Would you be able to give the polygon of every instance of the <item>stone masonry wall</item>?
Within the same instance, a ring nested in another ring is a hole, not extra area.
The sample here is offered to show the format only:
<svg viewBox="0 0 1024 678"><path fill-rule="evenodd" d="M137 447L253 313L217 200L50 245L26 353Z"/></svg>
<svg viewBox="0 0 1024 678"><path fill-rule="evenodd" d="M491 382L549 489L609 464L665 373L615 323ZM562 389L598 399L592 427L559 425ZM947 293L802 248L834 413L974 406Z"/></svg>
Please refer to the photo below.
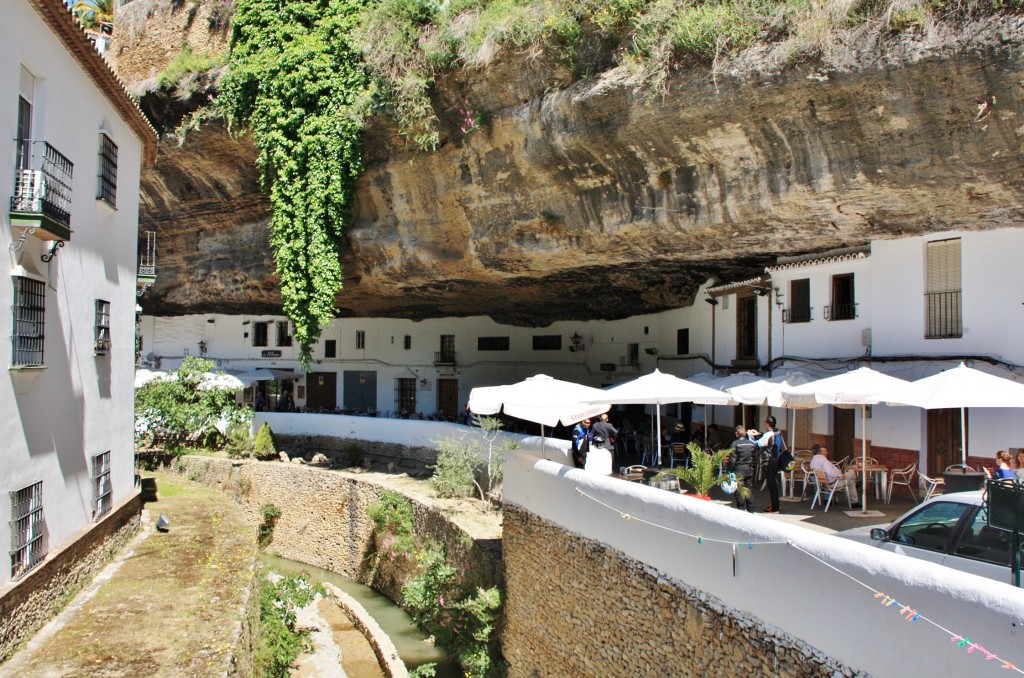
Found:
<svg viewBox="0 0 1024 678"><path fill-rule="evenodd" d="M308 460L317 453L325 454L336 465L349 466L356 462L350 456L357 455L363 463L390 465L394 469L408 472L412 474L427 472L427 467L437 462L437 448L414 447L398 444L352 439L334 436L311 436L284 435L275 433L279 449L287 452L290 457L302 457Z"/></svg>
<svg viewBox="0 0 1024 678"><path fill-rule="evenodd" d="M90 525L74 537L62 548L47 555L44 561L19 580L0 587L0 661L5 660L26 640L58 612L110 561L114 554L125 546L140 529L142 504L140 495L137 491L98 522Z"/></svg>
<svg viewBox="0 0 1024 678"><path fill-rule="evenodd" d="M270 550L283 557L332 571L372 586L396 601L400 600L401 586L414 568L402 566L400 560L379 562L373 557L375 525L368 515L369 507L378 502L381 490L394 488L356 473L290 463L245 461L200 457L180 457L167 469L234 495L255 528L262 522L260 507L269 503L281 509L282 514L275 524ZM468 577L486 586L500 578L501 566L500 544L472 539L450 518L427 500L402 492L412 503L415 535L419 538L430 538L445 545L449 562L458 563Z"/></svg>
<svg viewBox="0 0 1024 678"><path fill-rule="evenodd" d="M781 633L740 610L727 608L715 597L689 587L602 544L568 532L519 507L506 505L503 523L507 594L503 647L511 678L554 676L684 676L691 675L852 676L854 671L796 638Z"/></svg>

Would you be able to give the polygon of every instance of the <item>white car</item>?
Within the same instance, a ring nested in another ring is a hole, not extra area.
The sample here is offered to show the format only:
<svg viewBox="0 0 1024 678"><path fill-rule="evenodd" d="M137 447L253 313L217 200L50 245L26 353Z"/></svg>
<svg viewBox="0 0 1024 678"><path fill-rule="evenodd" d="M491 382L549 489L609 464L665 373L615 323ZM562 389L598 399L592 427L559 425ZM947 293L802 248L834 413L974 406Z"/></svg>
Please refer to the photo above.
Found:
<svg viewBox="0 0 1024 678"><path fill-rule="evenodd" d="M839 537L850 539L900 554L932 561L960 571L967 572L1013 585L1010 555L1013 533L989 526L987 522L987 508L981 491L939 495L916 507L889 524L855 528L837 533ZM1024 549L1020 558L1024 564Z"/></svg>

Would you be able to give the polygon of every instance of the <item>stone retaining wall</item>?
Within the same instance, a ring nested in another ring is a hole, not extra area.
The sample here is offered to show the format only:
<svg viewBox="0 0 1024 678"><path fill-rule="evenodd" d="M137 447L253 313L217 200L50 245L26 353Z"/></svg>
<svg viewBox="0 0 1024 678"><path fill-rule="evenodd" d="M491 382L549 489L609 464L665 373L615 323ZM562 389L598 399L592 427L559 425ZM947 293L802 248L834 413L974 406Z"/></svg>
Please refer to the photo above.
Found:
<svg viewBox="0 0 1024 678"><path fill-rule="evenodd" d="M688 586L601 543L573 534L521 508L505 505L504 527L507 598L503 642L504 654L510 665L509 677L574 676L758 675L787 676L851 676L855 672L796 638L787 635L740 610L729 608L715 597Z"/></svg>
<svg viewBox="0 0 1024 678"><path fill-rule="evenodd" d="M356 628L360 630L367 639L377 658L384 675L388 678L407 678L409 672L402 661L394 644L379 626L375 620L356 599L329 583L323 583L324 589L331 600L340 607L353 623Z"/></svg>
<svg viewBox="0 0 1024 678"><path fill-rule="evenodd" d="M403 568L400 563L377 563L373 557L375 526L367 510L379 501L380 492L389 486L352 472L295 464L187 456L179 458L167 469L209 486L218 487L234 496L255 528L262 522L260 508L265 504L273 504L283 513L276 522L269 550L283 557L335 572L378 589L393 600L400 600L401 585L413 568ZM415 534L420 539L429 538L445 545L450 562L469 566L468 576L486 586L500 579L501 565L500 544L476 541L468 536L453 520L426 501L406 494L412 504Z"/></svg>
<svg viewBox="0 0 1024 678"><path fill-rule="evenodd" d="M275 434L279 449L287 452L290 457L302 457L308 461L315 454L323 454L330 459L333 465L344 466L364 465L389 466L394 470L408 472L412 474L429 473L428 467L436 464L438 450L434 448L414 447L396 443L369 441L322 435L291 435ZM351 457L358 456L358 461Z"/></svg>
<svg viewBox="0 0 1024 678"><path fill-rule="evenodd" d="M40 564L19 580L0 587L0 661L5 660L25 641L64 607L139 531L142 505L140 494L136 491L97 523L91 524L69 540L65 546L48 554Z"/></svg>

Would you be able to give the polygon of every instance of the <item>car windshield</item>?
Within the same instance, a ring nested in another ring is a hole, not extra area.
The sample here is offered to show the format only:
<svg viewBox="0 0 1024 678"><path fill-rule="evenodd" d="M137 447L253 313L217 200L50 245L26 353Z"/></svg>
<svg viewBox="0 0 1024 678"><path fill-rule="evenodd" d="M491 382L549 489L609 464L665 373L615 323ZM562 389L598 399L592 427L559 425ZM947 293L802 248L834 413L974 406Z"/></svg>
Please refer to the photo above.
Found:
<svg viewBox="0 0 1024 678"><path fill-rule="evenodd" d="M945 552L949 537L964 513L974 509L974 505L941 501L927 505L905 519L897 526L892 535L891 540L907 545L938 552Z"/></svg>
<svg viewBox="0 0 1024 678"><path fill-rule="evenodd" d="M1008 567L1010 563L1010 553L1011 533L1006 530L997 529L988 525L986 507L982 507L977 513L962 536L954 552L958 556L965 557Z"/></svg>

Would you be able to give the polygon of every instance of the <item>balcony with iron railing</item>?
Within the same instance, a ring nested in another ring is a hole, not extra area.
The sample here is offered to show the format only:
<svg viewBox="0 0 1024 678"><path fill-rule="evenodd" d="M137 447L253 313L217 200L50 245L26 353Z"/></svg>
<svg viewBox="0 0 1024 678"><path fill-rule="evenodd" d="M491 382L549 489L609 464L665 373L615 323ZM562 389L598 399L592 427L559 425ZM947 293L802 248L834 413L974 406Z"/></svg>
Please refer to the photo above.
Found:
<svg viewBox="0 0 1024 678"><path fill-rule="evenodd" d="M155 284L157 278L156 271L156 231L146 231L139 244L137 282L137 296L141 297L145 292Z"/></svg>
<svg viewBox="0 0 1024 678"><path fill-rule="evenodd" d="M783 309L783 323L805 323L813 320L813 308L809 306L794 306L789 308Z"/></svg>
<svg viewBox="0 0 1024 678"><path fill-rule="evenodd" d="M831 304L824 307L824 318L829 321L848 320L854 319L858 317L857 312L857 304Z"/></svg>
<svg viewBox="0 0 1024 678"><path fill-rule="evenodd" d="M926 313L926 339L947 338L959 338L963 336L962 299L962 292L958 290L946 292L930 293L925 293Z"/></svg>
<svg viewBox="0 0 1024 678"><path fill-rule="evenodd" d="M17 146L14 192L11 199L10 218L12 227L24 228L39 239L62 241L69 240L71 235L70 218L73 163L45 141L19 140Z"/></svg>
<svg viewBox="0 0 1024 678"><path fill-rule="evenodd" d="M434 366L456 366L456 355L454 351L439 351L434 353Z"/></svg>

